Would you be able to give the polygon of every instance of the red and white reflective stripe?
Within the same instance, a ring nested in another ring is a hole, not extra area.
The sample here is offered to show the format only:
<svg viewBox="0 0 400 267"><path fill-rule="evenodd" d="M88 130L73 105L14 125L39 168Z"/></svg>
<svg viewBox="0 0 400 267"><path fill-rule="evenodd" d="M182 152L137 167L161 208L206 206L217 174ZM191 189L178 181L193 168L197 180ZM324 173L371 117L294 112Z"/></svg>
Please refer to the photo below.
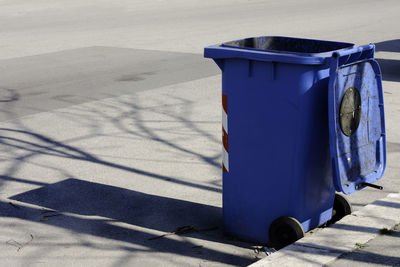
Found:
<svg viewBox="0 0 400 267"><path fill-rule="evenodd" d="M229 163L228 144L228 124L227 105L227 95L222 94L222 104L223 108L222 113L222 130L223 134L222 138L223 146L223 158L222 167L224 172L229 172Z"/></svg>

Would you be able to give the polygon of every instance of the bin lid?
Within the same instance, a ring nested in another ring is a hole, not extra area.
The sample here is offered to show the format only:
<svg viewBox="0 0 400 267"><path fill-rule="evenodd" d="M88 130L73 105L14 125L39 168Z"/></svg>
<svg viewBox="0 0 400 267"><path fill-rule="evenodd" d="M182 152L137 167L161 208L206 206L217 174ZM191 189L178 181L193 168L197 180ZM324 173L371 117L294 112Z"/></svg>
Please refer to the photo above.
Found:
<svg viewBox="0 0 400 267"><path fill-rule="evenodd" d="M372 183L380 179L383 175L386 165L386 148L384 114L382 83L379 66L377 62L373 59L369 59L336 68L336 72L330 75L328 99L329 99L329 114L330 148L331 153L333 181L337 191L341 191L346 194L350 194L364 187L366 183Z"/></svg>

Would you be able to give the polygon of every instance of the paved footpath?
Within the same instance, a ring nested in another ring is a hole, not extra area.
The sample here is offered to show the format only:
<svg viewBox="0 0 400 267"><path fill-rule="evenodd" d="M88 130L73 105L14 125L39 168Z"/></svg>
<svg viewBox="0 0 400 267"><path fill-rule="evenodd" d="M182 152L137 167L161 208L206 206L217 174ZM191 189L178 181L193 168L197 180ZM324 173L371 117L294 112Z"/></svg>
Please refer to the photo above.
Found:
<svg viewBox="0 0 400 267"><path fill-rule="evenodd" d="M390 194L385 198L374 202L348 216L331 226L326 228L320 229L277 252L276 252L252 265L252 267L273 266L332 266L336 267L343 266L400 266L400 194Z"/></svg>
<svg viewBox="0 0 400 267"><path fill-rule="evenodd" d="M368 242L352 253L346 254L342 256L327 266L338 267L352 266L358 262L362 264L362 266L374 267L377 266L400 266L400 247L399 243L400 233L400 227L396 227L393 231L389 231L382 235L380 235Z"/></svg>
<svg viewBox="0 0 400 267"><path fill-rule="evenodd" d="M400 42L398 33L400 0L352 0L323 1L319 0L204 0L200 1L168 0L149 1L61 0L1 0L0 9L0 266L246 266L264 257L260 264L275 258L280 265L289 264L290 253L304 259L297 265L344 264L356 262L347 257L379 247L372 244L393 240L379 234L379 229L392 227L398 220L388 218L380 219L362 214L363 207L368 204L400 191L399 167L400 157ZM219 68L209 59L203 59L202 53L205 46L231 40L260 35L274 35L353 42L360 45L376 42L376 57L382 67L386 117L388 161L385 177L378 183L386 188L382 191L367 189L350 196L350 201L358 212L329 228L314 232L296 244L267 257L260 247L224 236L222 231L221 184L221 80ZM374 204L377 209L393 216L396 209ZM374 254L398 257L386 247ZM344 254L356 248L356 243L361 243L358 253ZM398 203L396 195L391 195L386 202ZM340 237L352 237L345 242Z"/></svg>

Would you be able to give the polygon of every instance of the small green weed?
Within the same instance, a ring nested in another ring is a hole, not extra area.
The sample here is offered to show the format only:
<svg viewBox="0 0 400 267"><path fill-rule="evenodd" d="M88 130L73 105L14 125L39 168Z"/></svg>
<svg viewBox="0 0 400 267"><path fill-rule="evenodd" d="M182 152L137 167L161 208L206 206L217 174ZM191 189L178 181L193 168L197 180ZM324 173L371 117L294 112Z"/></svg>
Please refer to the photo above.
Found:
<svg viewBox="0 0 400 267"><path fill-rule="evenodd" d="M393 229L383 228L379 230L380 234L385 235L389 235L393 233L394 231Z"/></svg>
<svg viewBox="0 0 400 267"><path fill-rule="evenodd" d="M355 245L357 249L362 249L368 246L365 244L360 243L356 243Z"/></svg>

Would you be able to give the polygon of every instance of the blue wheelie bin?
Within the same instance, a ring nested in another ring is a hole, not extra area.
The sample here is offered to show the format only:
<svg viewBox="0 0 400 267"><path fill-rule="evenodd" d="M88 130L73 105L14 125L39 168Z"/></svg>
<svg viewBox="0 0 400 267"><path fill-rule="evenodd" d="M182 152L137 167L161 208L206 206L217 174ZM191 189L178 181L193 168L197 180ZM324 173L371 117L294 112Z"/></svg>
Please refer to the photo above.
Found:
<svg viewBox="0 0 400 267"><path fill-rule="evenodd" d="M222 75L223 211L224 231L241 239L280 248L302 237L304 233L332 219L332 215L349 213L349 204L334 191L349 194L368 186L382 177L386 162L385 133L381 79L379 67L374 58L374 44L358 47L351 43L271 36L244 39L206 47L204 53L205 57L212 58L222 70Z"/></svg>

